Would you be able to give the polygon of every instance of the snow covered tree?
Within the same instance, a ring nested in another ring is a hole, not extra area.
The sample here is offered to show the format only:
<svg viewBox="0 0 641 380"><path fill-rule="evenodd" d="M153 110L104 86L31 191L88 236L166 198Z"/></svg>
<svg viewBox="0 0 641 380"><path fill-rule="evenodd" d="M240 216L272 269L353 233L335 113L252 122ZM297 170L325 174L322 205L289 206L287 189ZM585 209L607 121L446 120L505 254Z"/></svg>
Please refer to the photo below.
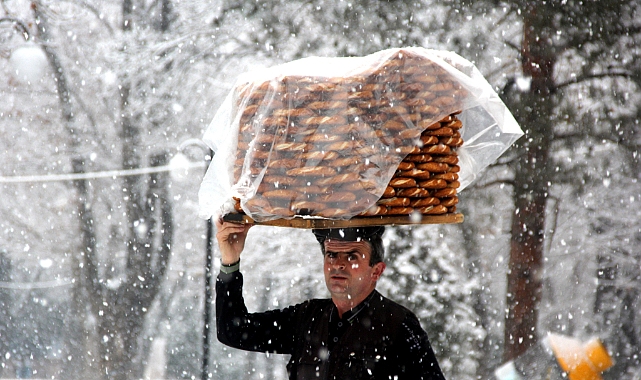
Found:
<svg viewBox="0 0 641 380"><path fill-rule="evenodd" d="M573 174L582 172L585 162L581 156L566 155L581 146L589 150L604 144L613 152L620 150L632 166L637 166L639 146L638 125L625 119L625 112L636 113L634 100L619 96L638 85L634 72L638 66L638 54L628 48L632 40L640 32L639 3L632 1L607 1L583 3L576 2L552 3L521 1L498 2L490 1L472 3L460 1L468 13L487 14L494 7L503 9L505 24L521 25L521 35L506 34L506 44L518 52L518 61L513 61L515 74L506 76L502 96L526 133L502 163L511 169L502 182L511 185L514 208L511 231L511 246L507 286L507 310L505 330L505 361L517 357L538 341L539 306L543 281L546 222L553 184L569 184L581 192L587 181L599 179ZM587 101L595 106L581 107ZM607 120L601 118L605 114L610 115ZM581 93L578 97L568 95Z"/></svg>
<svg viewBox="0 0 641 380"><path fill-rule="evenodd" d="M167 268L173 233L171 206L166 173L152 173L147 177L137 175L125 176L121 201L126 209L123 238L126 249L126 259L113 261L108 257L114 252L105 252L101 241L120 238L118 233L102 235L96 217L96 210L101 203L101 195L93 189L89 181L81 178L74 181L80 235L81 257L77 257L80 281L75 283L81 287L76 295L90 305L89 313L96 324L94 344L97 348L98 372L109 378L128 378L133 370L139 378L140 367L134 364L140 360L139 342L144 324L146 311L151 307ZM83 68L77 71L68 68L73 59L59 42L63 38L66 19L51 19L78 10L99 13L90 4L70 5L48 4L42 1L33 1L30 5L35 23L34 40L40 43L46 53L55 82L62 122L67 136L65 144L74 173L82 174L93 160L86 152L96 139L85 126L87 121L95 126L93 109L88 109L77 93L77 83L86 81L73 76L83 77ZM121 125L123 170L139 169L143 164L141 153L143 147L139 137L142 133L141 125L132 120L140 111L127 109L130 104L128 83L120 86L122 118L116 120ZM144 165L159 166L167 164L168 156L160 150L149 154ZM130 29L132 22L130 18L134 6L130 0L123 1L123 30ZM91 349L84 347L70 357L79 358ZM161 15L160 28L166 28L169 16ZM85 315L82 306L77 306L78 316ZM82 120L78 120L79 109L85 111ZM169 8L164 1L162 10L169 13ZM112 274L102 268L111 268Z"/></svg>
<svg viewBox="0 0 641 380"><path fill-rule="evenodd" d="M474 379L481 356L475 343L484 338L485 332L477 322L478 317L473 308L473 293L478 290L478 282L468 279L464 266L465 258L456 240L456 228L445 228L446 232L435 226L420 226L388 228L385 236L387 267L378 288L393 299L403 304L416 313L427 332L446 377L460 379Z"/></svg>
<svg viewBox="0 0 641 380"><path fill-rule="evenodd" d="M638 246L641 242L641 230L631 235L627 232L630 225L637 225L639 216L626 217L615 218L601 215L589 224L599 248L593 252L598 257L595 276L597 281L596 293L594 299L594 307L595 321L589 327L592 333L600 335L608 348L613 354L615 365L604 375L605 379L633 379L641 365L641 330L639 321L641 320L641 265L641 255L638 250L630 249L629 245Z"/></svg>

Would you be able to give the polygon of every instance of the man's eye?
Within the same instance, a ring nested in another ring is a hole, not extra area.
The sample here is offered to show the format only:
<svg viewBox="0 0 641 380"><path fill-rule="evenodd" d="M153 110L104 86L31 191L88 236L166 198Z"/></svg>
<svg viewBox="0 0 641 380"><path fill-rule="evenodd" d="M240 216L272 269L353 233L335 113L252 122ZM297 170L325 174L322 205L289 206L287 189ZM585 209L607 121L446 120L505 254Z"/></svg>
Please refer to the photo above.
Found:
<svg viewBox="0 0 641 380"><path fill-rule="evenodd" d="M354 261L358 260L358 256L353 254L349 254L351 255L348 255L348 261Z"/></svg>

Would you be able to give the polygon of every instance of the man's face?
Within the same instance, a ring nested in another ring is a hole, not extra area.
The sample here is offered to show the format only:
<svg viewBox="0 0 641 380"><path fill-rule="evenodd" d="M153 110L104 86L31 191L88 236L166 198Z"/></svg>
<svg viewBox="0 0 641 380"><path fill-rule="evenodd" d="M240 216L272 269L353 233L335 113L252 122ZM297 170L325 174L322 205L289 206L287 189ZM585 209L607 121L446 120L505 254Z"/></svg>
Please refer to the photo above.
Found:
<svg viewBox="0 0 641 380"><path fill-rule="evenodd" d="M366 241L354 242L331 239L327 239L324 243L325 250L324 265L324 274L327 287L333 298L352 300L357 303L362 301L375 288L376 282L385 268L385 264L381 262L371 266L369 265L371 252L370 244Z"/></svg>

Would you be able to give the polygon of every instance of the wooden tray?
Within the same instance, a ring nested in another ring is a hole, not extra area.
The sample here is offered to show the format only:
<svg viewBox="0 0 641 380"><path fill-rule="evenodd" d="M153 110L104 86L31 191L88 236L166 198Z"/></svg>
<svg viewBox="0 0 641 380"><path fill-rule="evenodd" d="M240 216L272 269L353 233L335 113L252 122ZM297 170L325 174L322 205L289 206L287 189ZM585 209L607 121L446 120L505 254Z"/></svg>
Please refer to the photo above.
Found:
<svg viewBox="0 0 641 380"><path fill-rule="evenodd" d="M224 221L237 223L298 228L306 229L319 228L335 228L386 225L403 225L426 224L452 224L461 223L465 220L463 214L459 213L435 215L423 215L420 222L413 221L409 215L370 217L359 217L346 220L340 220L313 218L296 217L292 219L279 219L263 222L257 222L245 214L228 214L223 217Z"/></svg>

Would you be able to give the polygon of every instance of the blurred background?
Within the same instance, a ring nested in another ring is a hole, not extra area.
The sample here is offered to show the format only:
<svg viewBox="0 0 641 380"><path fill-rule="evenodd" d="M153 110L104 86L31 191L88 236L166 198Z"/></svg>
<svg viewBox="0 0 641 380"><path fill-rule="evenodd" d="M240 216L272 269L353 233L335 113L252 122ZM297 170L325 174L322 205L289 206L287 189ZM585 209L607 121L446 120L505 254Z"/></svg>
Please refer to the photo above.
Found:
<svg viewBox="0 0 641 380"><path fill-rule="evenodd" d="M416 46L452 51L475 63L517 119L526 134L460 195L459 210L466 216L463 224L388 228L385 237L389 265L378 289L417 312L429 336L448 379L489 379L500 365L523 356L551 332L583 340L599 336L615 361L604 379L641 379L641 165L640 161L641 5L634 0L572 1L425 1L99 0L0 0L0 378L97 379L239 379L286 378L285 359L278 355L250 354L223 347L216 341L206 288L207 275L219 272L215 246L207 248L208 222L198 217L197 192L211 152L193 141L200 138L240 73L308 56L361 56L391 47ZM254 227L244 256L245 292L250 311L281 307L312 297L327 297L322 278L320 249L309 231L274 227ZM207 254L215 256L206 272Z"/></svg>

